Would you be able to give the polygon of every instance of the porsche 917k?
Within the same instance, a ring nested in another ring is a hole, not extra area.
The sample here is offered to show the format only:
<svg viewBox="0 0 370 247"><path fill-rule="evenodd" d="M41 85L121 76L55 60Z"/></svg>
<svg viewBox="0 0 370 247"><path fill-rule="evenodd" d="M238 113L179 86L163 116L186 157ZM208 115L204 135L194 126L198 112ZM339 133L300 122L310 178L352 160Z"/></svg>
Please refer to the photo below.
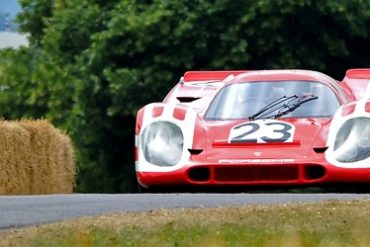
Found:
<svg viewBox="0 0 370 247"><path fill-rule="evenodd" d="M194 71L186 72L179 82L169 93L162 102L149 104L140 109L137 114L135 143L136 173L139 184L145 188L160 186L193 185L202 186L249 185L308 185L330 183L370 182L370 85L370 69L352 69L347 71L344 79L339 81L319 72L304 70L219 71Z"/></svg>

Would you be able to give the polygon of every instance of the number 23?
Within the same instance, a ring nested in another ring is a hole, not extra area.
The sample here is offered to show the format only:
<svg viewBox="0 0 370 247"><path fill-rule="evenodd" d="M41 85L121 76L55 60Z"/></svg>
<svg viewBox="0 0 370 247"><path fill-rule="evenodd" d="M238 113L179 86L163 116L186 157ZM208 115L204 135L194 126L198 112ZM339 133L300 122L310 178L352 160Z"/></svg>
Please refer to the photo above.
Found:
<svg viewBox="0 0 370 247"><path fill-rule="evenodd" d="M289 124L282 122L268 122L264 123L264 122L259 123L255 122L250 122L234 127L233 127L230 141L231 143L244 142L250 142L254 143L261 142L285 142L292 141L293 127ZM266 128L270 130L269 136L265 134L260 125L264 125L263 128L266 129Z"/></svg>

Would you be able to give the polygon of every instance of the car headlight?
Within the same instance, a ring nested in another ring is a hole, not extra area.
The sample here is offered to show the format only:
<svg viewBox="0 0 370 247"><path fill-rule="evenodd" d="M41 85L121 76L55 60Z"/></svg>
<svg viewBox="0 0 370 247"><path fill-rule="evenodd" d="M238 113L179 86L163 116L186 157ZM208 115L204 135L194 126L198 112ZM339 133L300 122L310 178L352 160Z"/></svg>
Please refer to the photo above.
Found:
<svg viewBox="0 0 370 247"><path fill-rule="evenodd" d="M350 119L343 124L339 130L336 136L334 147L334 152L336 155L336 160L343 163L347 163L360 161L370 157L370 118L361 117L357 118Z"/></svg>
<svg viewBox="0 0 370 247"><path fill-rule="evenodd" d="M140 137L140 145L145 158L149 162L155 165L162 166L173 166L177 164L181 159L183 147L183 134L181 130L177 125L170 122L163 121L159 121L151 124L146 127L143 131Z"/></svg>

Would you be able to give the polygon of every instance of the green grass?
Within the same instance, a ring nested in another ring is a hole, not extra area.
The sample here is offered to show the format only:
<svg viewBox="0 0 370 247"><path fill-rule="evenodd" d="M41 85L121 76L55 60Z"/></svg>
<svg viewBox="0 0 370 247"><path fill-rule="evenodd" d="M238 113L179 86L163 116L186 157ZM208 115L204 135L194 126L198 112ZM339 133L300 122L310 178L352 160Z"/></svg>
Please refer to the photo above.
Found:
<svg viewBox="0 0 370 247"><path fill-rule="evenodd" d="M258 206L232 207L226 207L210 209L193 209L163 210L141 213L120 214L86 218L66 221L59 223L35 227L16 229L0 233L0 245L5 246L151 246L245 246L308 246L370 246L370 201L354 201L348 202L330 201L325 203L307 204L293 204Z"/></svg>

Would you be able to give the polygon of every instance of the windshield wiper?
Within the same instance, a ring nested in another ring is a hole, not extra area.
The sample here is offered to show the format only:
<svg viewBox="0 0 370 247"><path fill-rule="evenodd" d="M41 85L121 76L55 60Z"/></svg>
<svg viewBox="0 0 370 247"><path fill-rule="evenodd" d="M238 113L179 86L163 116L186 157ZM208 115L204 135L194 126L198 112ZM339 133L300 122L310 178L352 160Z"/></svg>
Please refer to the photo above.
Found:
<svg viewBox="0 0 370 247"><path fill-rule="evenodd" d="M289 100L298 98L298 96L297 95L293 95L288 97L285 95L275 100L268 104L252 115L247 118L250 120L255 120L259 115L261 119L261 114L265 113L264 116L265 115L266 115L280 108L280 107L276 109L271 109L274 107ZM264 112L268 111L268 112L267 113Z"/></svg>
<svg viewBox="0 0 370 247"><path fill-rule="evenodd" d="M295 110L303 104L308 102L314 100L318 99L318 97L313 95L308 95L310 96L303 96L295 103L291 105L289 104L284 104L279 111L274 117L276 119L281 117L289 113L294 111ZM282 110L286 108L287 108L286 110L282 111Z"/></svg>

